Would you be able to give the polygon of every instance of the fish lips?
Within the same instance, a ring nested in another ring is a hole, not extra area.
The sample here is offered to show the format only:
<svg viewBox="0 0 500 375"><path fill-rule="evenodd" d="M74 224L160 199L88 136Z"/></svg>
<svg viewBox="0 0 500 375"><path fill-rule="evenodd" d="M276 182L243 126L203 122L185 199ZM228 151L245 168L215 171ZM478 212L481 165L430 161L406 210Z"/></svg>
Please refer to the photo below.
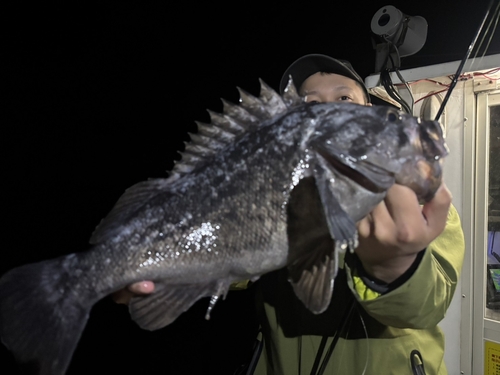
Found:
<svg viewBox="0 0 500 375"><path fill-rule="evenodd" d="M336 153L326 147L316 147L315 151L324 159L335 174L339 173L347 177L364 188L372 192L379 193L387 190L395 181L393 173L377 165L373 164L366 160L361 161L352 157L352 156Z"/></svg>
<svg viewBox="0 0 500 375"><path fill-rule="evenodd" d="M417 196L418 200L422 204L431 200L442 182L442 160L431 162L421 159L423 160L413 161L407 165L403 166L402 170L403 171L396 176L396 183L402 185L406 186L413 190ZM413 172L408 172L410 170Z"/></svg>
<svg viewBox="0 0 500 375"><path fill-rule="evenodd" d="M406 127L405 130L408 136L413 149L414 158L408 158L407 162L403 165L401 170L396 176L396 183L409 187L416 193L420 203L431 201L442 182L442 166L444 158L449 154L449 150L444 138L443 130L441 124L436 121L422 121L418 119L413 120L415 126Z"/></svg>

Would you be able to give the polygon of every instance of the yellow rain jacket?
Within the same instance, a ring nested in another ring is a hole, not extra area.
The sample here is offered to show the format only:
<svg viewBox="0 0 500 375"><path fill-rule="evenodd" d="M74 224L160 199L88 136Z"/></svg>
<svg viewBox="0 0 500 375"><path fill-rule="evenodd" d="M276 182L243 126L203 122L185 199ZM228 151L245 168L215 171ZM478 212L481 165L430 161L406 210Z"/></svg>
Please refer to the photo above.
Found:
<svg viewBox="0 0 500 375"><path fill-rule="evenodd" d="M318 369L337 331L342 331L323 374L348 375L412 375L411 353L415 350L420 353L426 375L446 375L447 371L443 360L445 341L438 324L444 317L453 297L463 262L465 247L461 224L456 209L452 206L448 215L448 222L442 234L420 253L413 267L394 284L380 292L380 288L360 276L359 263L355 255L347 255L336 279L331 304L323 314L313 315L295 296L287 278L286 269L273 272L262 277L255 285L264 342L264 347L254 375L310 375L323 337L327 337L322 354L318 359ZM350 309L347 319L343 319ZM342 321L346 322L342 330Z"/></svg>

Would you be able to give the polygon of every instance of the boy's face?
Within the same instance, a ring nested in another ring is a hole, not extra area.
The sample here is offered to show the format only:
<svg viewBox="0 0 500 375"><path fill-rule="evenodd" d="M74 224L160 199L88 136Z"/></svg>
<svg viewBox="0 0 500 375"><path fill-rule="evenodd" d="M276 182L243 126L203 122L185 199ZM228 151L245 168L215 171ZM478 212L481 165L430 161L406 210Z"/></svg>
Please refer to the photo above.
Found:
<svg viewBox="0 0 500 375"><path fill-rule="evenodd" d="M337 102L344 101L358 104L371 106L371 103L366 103L364 92L357 82L347 77L338 74L318 72L307 78L303 83L299 91L300 95L304 96L306 102L319 102L323 103L330 102Z"/></svg>

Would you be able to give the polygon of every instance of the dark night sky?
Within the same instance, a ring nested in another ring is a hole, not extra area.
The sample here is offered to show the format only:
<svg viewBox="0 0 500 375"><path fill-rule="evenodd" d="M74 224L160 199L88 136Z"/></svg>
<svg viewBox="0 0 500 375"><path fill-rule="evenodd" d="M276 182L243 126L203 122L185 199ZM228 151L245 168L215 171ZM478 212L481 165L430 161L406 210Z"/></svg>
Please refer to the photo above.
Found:
<svg viewBox="0 0 500 375"><path fill-rule="evenodd" d="M323 53L350 60L363 78L374 72L375 56L370 37L370 20L380 7L391 4L410 16L424 16L429 26L426 44L417 54L402 59L402 69L461 60L482 20L489 1L405 1L283 2L233 1L230 8L219 2L134 2L105 0L90 6L85 2L61 2L57 5L25 5L3 11L7 28L2 45L3 63L4 118L1 140L2 163L3 253L0 274L15 266L64 254L85 250L91 232L128 186L151 177L165 177L188 134L196 129L194 121L208 121L207 109L222 110L220 98L238 101L236 85L256 95L259 91L258 77L276 89L284 70L293 60L307 53ZM236 362L237 346L248 345L241 336L251 337L251 304L242 292L217 307L212 322L203 321L203 308L193 308L171 326L154 333L141 331L130 321L124 308L106 300L96 304L68 374L102 373L173 374L231 374L222 364ZM12 361L5 348L0 347L0 374L14 373ZM500 33L496 32L487 54L500 53Z"/></svg>

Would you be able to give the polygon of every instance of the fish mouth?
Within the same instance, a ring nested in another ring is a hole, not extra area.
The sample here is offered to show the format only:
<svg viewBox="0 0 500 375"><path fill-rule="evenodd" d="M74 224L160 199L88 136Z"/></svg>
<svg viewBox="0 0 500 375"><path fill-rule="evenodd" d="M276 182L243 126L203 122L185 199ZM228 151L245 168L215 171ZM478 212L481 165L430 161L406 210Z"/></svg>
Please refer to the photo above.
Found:
<svg viewBox="0 0 500 375"><path fill-rule="evenodd" d="M375 193L380 193L386 191L395 181L394 173L371 163L366 160L360 161L348 156L332 154L323 148L318 148L316 151L327 163L331 167L333 174L340 174L348 178L368 191Z"/></svg>
<svg viewBox="0 0 500 375"><path fill-rule="evenodd" d="M390 170L374 164L366 160L358 160L350 156L340 155L329 152L324 148L319 147L316 151L320 157L324 159L334 175L341 175L349 179L363 188L373 193L381 193L386 191L395 183L406 186L414 191L420 203L422 204L431 200L442 182L442 164L443 158L433 156L430 160L421 154L420 158L418 158L419 153L415 153L415 157L408 158L406 163L401 166L402 168L396 173ZM445 153L441 151L440 155L445 157ZM437 154L433 151L432 155Z"/></svg>

